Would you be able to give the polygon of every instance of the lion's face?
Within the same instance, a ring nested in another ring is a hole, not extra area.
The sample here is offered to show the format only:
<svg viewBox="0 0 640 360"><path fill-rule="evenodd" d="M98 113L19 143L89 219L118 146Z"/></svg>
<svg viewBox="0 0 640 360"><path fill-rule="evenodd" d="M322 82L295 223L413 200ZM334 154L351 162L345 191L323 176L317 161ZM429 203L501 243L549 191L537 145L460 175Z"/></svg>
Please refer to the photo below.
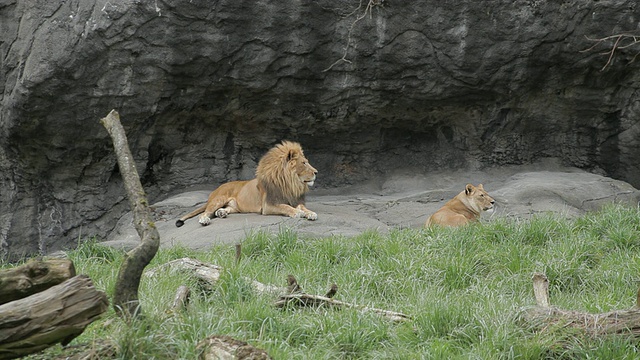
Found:
<svg viewBox="0 0 640 360"><path fill-rule="evenodd" d="M471 184L467 184L465 191L466 198L470 206L475 209L479 213L483 211L488 211L493 209L495 201L484 189L482 184L480 184L476 187Z"/></svg>
<svg viewBox="0 0 640 360"><path fill-rule="evenodd" d="M271 204L283 204L297 205L302 203L304 195L314 183L316 178L317 170L311 166L305 156L299 143L287 141L283 141L282 143L275 146L264 155L259 162L256 171L256 176L261 186L267 194L267 202Z"/></svg>
<svg viewBox="0 0 640 360"><path fill-rule="evenodd" d="M312 166L304 155L305 154L300 153L293 157L290 161L290 165L297 175L299 180L308 186L313 186L316 178L317 170Z"/></svg>

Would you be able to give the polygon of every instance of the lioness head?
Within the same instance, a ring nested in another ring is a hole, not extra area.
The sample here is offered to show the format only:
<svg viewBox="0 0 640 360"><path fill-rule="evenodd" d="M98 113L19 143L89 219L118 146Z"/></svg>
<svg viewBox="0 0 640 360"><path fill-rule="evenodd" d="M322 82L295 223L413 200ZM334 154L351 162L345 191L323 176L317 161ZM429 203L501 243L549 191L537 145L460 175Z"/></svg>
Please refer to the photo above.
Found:
<svg viewBox="0 0 640 360"><path fill-rule="evenodd" d="M471 184L467 184L465 188L465 198L468 206L475 210L478 214L484 211L488 211L493 209L495 201L484 189L482 184L480 184L476 187Z"/></svg>

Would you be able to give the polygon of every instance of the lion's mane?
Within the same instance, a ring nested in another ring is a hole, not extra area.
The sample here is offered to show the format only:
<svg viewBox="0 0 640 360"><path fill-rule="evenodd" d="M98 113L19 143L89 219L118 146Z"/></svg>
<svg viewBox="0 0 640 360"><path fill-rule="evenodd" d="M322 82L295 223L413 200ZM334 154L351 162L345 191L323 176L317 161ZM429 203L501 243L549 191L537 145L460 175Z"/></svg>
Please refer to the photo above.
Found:
<svg viewBox="0 0 640 360"><path fill-rule="evenodd" d="M268 203L272 204L285 203L295 207L299 204L304 203L304 195L309 189L308 185L300 181L296 172L296 168L295 164L291 167L290 160L302 161L304 155L300 144L288 141L283 141L282 143L275 146L264 155L259 162L256 171L256 177L260 185L266 193Z"/></svg>

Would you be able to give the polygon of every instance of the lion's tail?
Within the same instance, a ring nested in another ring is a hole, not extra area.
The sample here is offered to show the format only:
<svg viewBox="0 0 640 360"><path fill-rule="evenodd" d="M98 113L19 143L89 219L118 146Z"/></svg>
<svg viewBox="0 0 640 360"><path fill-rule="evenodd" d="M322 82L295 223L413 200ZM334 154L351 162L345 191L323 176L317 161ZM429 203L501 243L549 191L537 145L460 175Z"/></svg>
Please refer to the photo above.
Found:
<svg viewBox="0 0 640 360"><path fill-rule="evenodd" d="M175 223L176 227L180 227L184 225L184 221L193 217L194 217L199 214L204 212L206 208L207 204L205 203L204 205L185 215L179 218Z"/></svg>

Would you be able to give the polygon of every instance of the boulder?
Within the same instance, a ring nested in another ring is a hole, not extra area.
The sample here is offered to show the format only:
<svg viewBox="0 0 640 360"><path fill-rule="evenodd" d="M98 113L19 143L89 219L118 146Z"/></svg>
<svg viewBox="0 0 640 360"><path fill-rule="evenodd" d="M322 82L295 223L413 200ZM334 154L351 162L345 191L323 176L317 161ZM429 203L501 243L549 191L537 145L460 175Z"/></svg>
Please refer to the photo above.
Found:
<svg viewBox="0 0 640 360"><path fill-rule="evenodd" d="M175 220L205 202L209 191L190 191L173 196L152 206L161 240L162 248L177 245L199 250L206 250L213 244L236 244L248 237L259 233L276 234L282 231L293 231L303 238L321 238L333 235L351 237L373 229L385 234L394 229L421 228L428 217L450 199L463 190L467 183L482 183L487 191L496 201L496 207L492 214L482 214L481 221L491 221L499 218L526 219L536 215L549 214L566 218L572 218L602 208L605 204L619 203L637 206L640 199L640 191L625 182L593 174L574 168L557 167L550 164L534 166L516 166L502 167L488 171L458 171L429 174L413 174L401 173L390 175L383 181L327 190L310 191L306 207L318 213L318 219L314 221L277 216L266 216L255 214L231 214L224 219L214 218L209 226L199 225L197 217L187 220L181 228L175 227ZM136 246L140 240L132 224L132 216L128 213L120 219L114 231L109 234L103 244L128 250Z"/></svg>

